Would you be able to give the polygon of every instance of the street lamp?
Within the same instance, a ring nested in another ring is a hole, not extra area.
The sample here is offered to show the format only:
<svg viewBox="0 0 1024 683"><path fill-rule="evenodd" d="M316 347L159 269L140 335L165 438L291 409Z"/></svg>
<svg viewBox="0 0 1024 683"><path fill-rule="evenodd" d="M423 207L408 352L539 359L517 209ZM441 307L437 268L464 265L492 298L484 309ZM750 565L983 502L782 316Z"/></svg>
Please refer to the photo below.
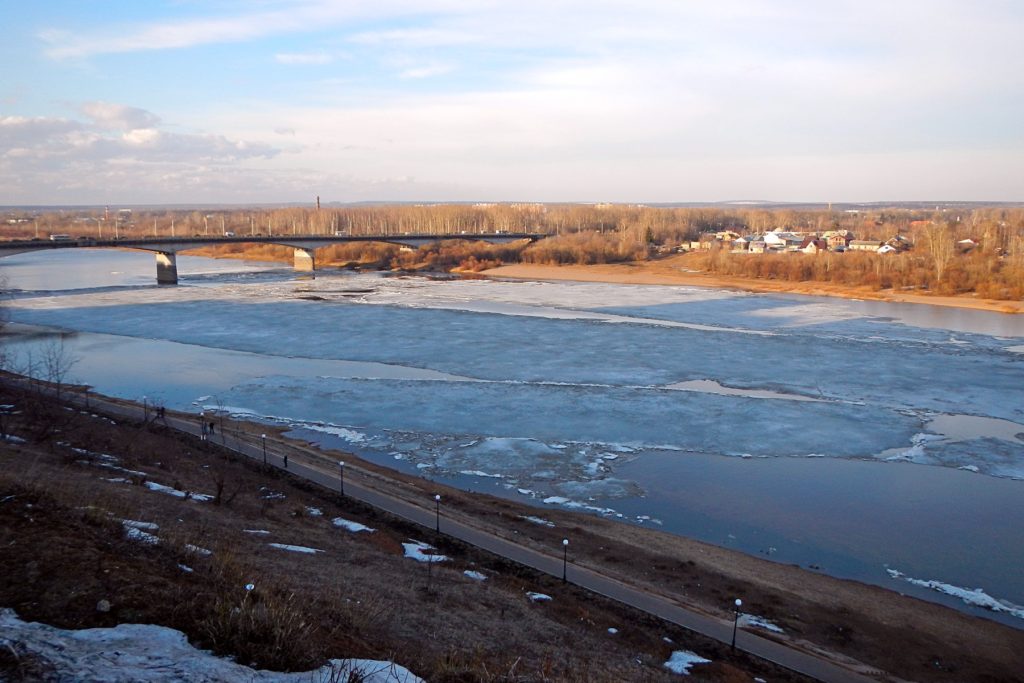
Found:
<svg viewBox="0 0 1024 683"><path fill-rule="evenodd" d="M339 461L339 482L340 494L344 497L344 468L345 464L344 461Z"/></svg>
<svg viewBox="0 0 1024 683"><path fill-rule="evenodd" d="M735 651L738 620L740 613L740 609L742 605L742 599L736 598L734 605L734 628L733 630L731 647L733 651Z"/></svg>
<svg viewBox="0 0 1024 683"><path fill-rule="evenodd" d="M440 494L435 494L436 518L436 530L439 534L440 531L439 520L440 519L439 514L439 509L441 497Z"/></svg>
<svg viewBox="0 0 1024 683"><path fill-rule="evenodd" d="M267 464L267 460L266 439L266 433L261 434L263 453L263 463L265 467Z"/></svg>
<svg viewBox="0 0 1024 683"><path fill-rule="evenodd" d="M569 543L569 539L562 539L563 551L563 575L562 579L563 583L567 582L567 551Z"/></svg>

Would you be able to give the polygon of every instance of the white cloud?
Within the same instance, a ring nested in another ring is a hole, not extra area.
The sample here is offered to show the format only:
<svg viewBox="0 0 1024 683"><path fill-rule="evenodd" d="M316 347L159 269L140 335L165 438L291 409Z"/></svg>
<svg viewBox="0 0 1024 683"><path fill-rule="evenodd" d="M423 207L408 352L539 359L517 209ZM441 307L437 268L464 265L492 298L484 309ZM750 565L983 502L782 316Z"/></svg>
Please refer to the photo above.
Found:
<svg viewBox="0 0 1024 683"><path fill-rule="evenodd" d="M81 111L91 119L96 127L104 129L127 130L149 128L159 124L159 118L146 110L119 104L95 101L82 104Z"/></svg>

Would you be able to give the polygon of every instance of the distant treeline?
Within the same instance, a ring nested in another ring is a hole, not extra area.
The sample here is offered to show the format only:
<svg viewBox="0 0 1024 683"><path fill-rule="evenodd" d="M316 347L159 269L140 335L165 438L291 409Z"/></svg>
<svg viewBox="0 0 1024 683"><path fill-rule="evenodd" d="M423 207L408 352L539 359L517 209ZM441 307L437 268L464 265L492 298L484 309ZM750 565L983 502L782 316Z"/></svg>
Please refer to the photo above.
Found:
<svg viewBox="0 0 1024 683"><path fill-rule="evenodd" d="M520 204L459 204L199 211L61 211L9 214L1 234L7 239L46 239L52 233L108 238L157 236L318 234L373 235L435 234L457 239L461 234L500 233L544 233L552 236L533 244L492 245L467 241L448 241L414 250L381 242L338 245L318 250L317 262L390 269L479 270L503 263L588 264L642 260L689 247L704 233L730 230L745 235L783 229L810 234L846 228L858 239L885 240L902 234L914 247L903 254L735 254L720 250L692 256L694 267L721 274L802 281L823 281L886 288L913 288L942 293L974 293L988 298L1017 299L1024 297L1024 208L956 208L932 211L901 208L848 211L745 208L659 208L634 205ZM266 245L233 245L217 249L217 254L283 261L291 261L291 249ZM957 247L957 243L968 238L977 244L972 248Z"/></svg>

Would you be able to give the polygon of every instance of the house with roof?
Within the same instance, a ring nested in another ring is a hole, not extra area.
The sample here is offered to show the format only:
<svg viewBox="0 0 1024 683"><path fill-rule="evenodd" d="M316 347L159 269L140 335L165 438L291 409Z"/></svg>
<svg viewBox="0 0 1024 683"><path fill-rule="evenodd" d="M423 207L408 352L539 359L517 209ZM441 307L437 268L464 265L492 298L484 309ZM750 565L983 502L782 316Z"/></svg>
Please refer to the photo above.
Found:
<svg viewBox="0 0 1024 683"><path fill-rule="evenodd" d="M857 251L878 252L884 244L881 240L851 240L848 245L848 249L852 251Z"/></svg>

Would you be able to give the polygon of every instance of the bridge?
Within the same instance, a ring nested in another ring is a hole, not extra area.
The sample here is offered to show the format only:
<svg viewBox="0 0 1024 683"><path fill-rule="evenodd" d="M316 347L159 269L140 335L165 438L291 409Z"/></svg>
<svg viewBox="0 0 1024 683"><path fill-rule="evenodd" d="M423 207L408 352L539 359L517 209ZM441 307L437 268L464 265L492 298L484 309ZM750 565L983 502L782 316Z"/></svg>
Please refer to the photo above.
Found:
<svg viewBox="0 0 1024 683"><path fill-rule="evenodd" d="M418 247L446 240L459 240L480 241L496 244L527 240L532 242L548 236L540 233L514 233L498 232L490 233L372 235L308 235L196 236L185 238L154 237L150 238L104 240L85 237L54 240L14 240L0 243L0 258L21 253L59 249L94 248L112 248L148 251L155 253L157 283L171 285L178 284L176 253L207 246L242 243L279 245L294 249L293 265L297 272L315 272L315 251L319 248L336 244L355 242L381 242L413 247Z"/></svg>

